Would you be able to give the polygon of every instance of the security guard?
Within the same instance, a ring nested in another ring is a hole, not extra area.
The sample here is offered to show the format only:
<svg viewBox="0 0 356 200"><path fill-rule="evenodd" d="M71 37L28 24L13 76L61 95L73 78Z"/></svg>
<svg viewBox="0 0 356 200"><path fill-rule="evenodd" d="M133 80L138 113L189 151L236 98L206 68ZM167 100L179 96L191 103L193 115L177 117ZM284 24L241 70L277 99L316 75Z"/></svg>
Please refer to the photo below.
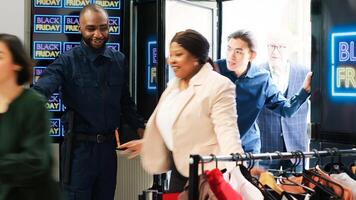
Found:
<svg viewBox="0 0 356 200"><path fill-rule="evenodd" d="M101 6L90 4L81 9L79 29L82 36L82 41L80 45L62 54L47 68L33 88L49 98L54 91L59 88L64 103L67 109L63 119L66 131L65 141L61 150L61 167L63 187L66 199L98 199L103 200L114 199L116 184L116 178L117 162L114 138L114 130L120 126L120 116L124 117L126 122L142 136L144 124L142 118L136 114L136 106L130 97L127 79L127 68L125 57L122 53L110 49L105 46L109 36L108 14Z"/></svg>

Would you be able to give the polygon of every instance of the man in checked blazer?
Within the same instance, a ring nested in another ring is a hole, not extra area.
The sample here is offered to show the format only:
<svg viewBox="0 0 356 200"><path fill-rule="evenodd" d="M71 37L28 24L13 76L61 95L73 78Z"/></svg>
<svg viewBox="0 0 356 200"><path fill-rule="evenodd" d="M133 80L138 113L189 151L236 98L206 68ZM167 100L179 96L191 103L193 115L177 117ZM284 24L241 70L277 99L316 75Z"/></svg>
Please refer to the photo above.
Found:
<svg viewBox="0 0 356 200"><path fill-rule="evenodd" d="M271 152L280 151L280 152L301 150L299 151L307 151L309 142L307 131L308 102L306 101L301 106L299 110L291 118L285 118L264 107L258 118L258 123L261 134L261 152ZM261 66L270 72L272 80L274 81L278 88L284 95L286 98L290 98L300 90L300 85L302 85L305 77L309 70L305 67L299 65L293 64L288 61L288 57L289 51L288 46L290 43L288 33L283 32L280 34L274 34L268 37L267 45L269 58L268 63L266 63ZM291 160L277 161L265 161L261 162L261 166L271 169L280 169L281 165L285 169L291 166L292 164Z"/></svg>

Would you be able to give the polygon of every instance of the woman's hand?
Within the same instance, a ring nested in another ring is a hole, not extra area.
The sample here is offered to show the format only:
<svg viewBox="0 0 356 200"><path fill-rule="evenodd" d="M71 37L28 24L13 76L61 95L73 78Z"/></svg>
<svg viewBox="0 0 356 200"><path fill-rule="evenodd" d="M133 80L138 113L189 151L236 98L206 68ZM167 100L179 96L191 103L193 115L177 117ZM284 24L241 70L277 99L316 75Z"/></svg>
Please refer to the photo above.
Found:
<svg viewBox="0 0 356 200"><path fill-rule="evenodd" d="M141 151L143 140L141 139L137 140L133 140L123 144L118 147L118 149L121 151L119 152L122 156L123 155L127 156L128 159L132 159L139 155Z"/></svg>

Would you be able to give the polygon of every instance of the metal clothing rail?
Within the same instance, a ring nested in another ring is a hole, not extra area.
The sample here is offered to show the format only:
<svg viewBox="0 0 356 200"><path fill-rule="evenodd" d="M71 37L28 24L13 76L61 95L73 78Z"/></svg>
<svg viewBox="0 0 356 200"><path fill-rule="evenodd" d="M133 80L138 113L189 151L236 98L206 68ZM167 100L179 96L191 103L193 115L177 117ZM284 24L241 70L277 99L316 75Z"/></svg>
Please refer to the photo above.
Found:
<svg viewBox="0 0 356 200"><path fill-rule="evenodd" d="M271 159L286 160L296 158L301 155L305 158L333 156L341 156L356 155L356 148L340 150L335 148L330 149L326 149L321 151L314 150L310 152L303 152L297 155L295 152L278 152L272 153L246 154L244 153L239 155L238 157L230 155L216 156L212 155L208 156L190 155L189 164L190 162L189 173L189 200L197 200L199 196L198 186L199 182L198 171L199 164L203 164L208 162L217 161L236 161L259 160L273 160Z"/></svg>

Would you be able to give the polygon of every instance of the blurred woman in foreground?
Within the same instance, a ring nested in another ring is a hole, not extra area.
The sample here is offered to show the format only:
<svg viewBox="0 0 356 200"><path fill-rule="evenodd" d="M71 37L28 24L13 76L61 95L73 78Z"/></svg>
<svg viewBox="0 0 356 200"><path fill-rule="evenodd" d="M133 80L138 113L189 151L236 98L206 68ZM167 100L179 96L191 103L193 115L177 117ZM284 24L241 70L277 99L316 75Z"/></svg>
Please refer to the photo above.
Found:
<svg viewBox="0 0 356 200"><path fill-rule="evenodd" d="M0 34L0 199L12 200L15 199L38 200L48 200L59 199L58 189L52 179L51 174L51 155L49 137L49 115L45 106L45 100L33 90L25 88L22 85L30 82L31 74L32 62L29 56L25 51L20 40L15 36L7 34Z"/></svg>

